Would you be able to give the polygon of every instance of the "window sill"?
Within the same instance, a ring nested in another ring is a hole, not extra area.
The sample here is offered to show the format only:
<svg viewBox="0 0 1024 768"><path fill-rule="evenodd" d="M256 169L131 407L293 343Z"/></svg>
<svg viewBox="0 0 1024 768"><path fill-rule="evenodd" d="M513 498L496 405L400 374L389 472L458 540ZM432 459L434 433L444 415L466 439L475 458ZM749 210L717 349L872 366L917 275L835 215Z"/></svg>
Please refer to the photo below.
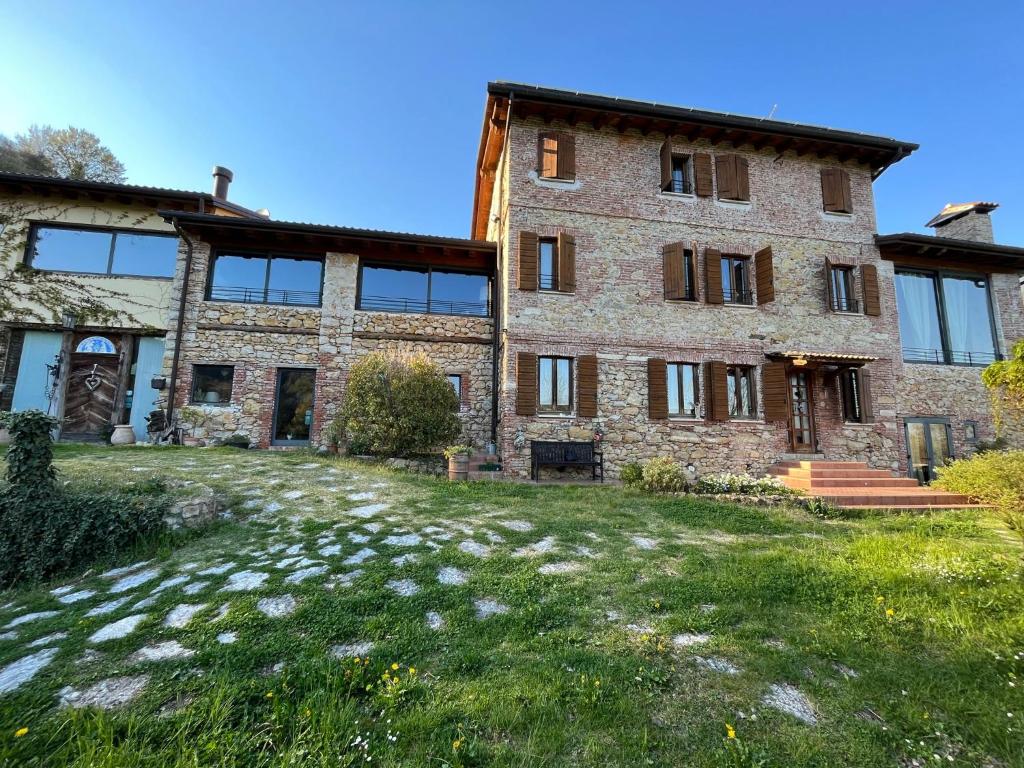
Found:
<svg viewBox="0 0 1024 768"><path fill-rule="evenodd" d="M680 193L663 190L659 190L658 196L663 197L688 200L696 200L696 197L695 193Z"/></svg>
<svg viewBox="0 0 1024 768"><path fill-rule="evenodd" d="M720 207L740 211L746 211L751 210L753 206L751 201L729 200L716 199L715 204Z"/></svg>
<svg viewBox="0 0 1024 768"><path fill-rule="evenodd" d="M209 298L205 298L203 303L227 304L237 306L247 306L260 307L264 306L285 307L300 309L310 309L320 311L322 308L322 304L307 304L293 303L271 302L254 302L234 301L225 299Z"/></svg>
<svg viewBox="0 0 1024 768"><path fill-rule="evenodd" d="M696 297L691 298L675 299L669 299L667 298L663 299L666 303L680 305L678 304L687 305L696 305L700 303Z"/></svg>
<svg viewBox="0 0 1024 768"><path fill-rule="evenodd" d="M539 418L556 420L560 419L567 420L576 418L575 413L552 413L538 412L537 417Z"/></svg>
<svg viewBox="0 0 1024 768"><path fill-rule="evenodd" d="M541 177L535 170L531 170L527 175L530 180L538 186L553 189L565 189L574 190L579 189L581 185L578 179L563 179L547 177Z"/></svg>
<svg viewBox="0 0 1024 768"><path fill-rule="evenodd" d="M758 305L754 303L748 304L736 302L724 302L719 306L742 309L753 310L758 309Z"/></svg>
<svg viewBox="0 0 1024 768"><path fill-rule="evenodd" d="M704 420L702 418L695 416L669 416L668 420L670 423L681 424L702 424Z"/></svg>
<svg viewBox="0 0 1024 768"><path fill-rule="evenodd" d="M224 402L213 403L202 401L201 402L195 401L191 401L188 407L197 407L207 409L229 408L233 405L230 401Z"/></svg>
<svg viewBox="0 0 1024 768"><path fill-rule="evenodd" d="M822 215L824 219L829 220L851 222L855 219L854 213L841 212L821 211Z"/></svg>
<svg viewBox="0 0 1024 768"><path fill-rule="evenodd" d="M540 294L553 295L560 295L571 296L575 294L575 291L563 291L555 289L545 289L539 288L536 292Z"/></svg>
<svg viewBox="0 0 1024 768"><path fill-rule="evenodd" d="M54 274L67 275L96 278L117 279L148 280L169 282L174 280L174 276L164 276L138 275L118 273L101 273L81 271L49 269L39 268L29 265L33 271L46 274Z"/></svg>
<svg viewBox="0 0 1024 768"><path fill-rule="evenodd" d="M841 310L829 310L829 314L834 315L850 317L863 317L867 316L864 313L860 312Z"/></svg>

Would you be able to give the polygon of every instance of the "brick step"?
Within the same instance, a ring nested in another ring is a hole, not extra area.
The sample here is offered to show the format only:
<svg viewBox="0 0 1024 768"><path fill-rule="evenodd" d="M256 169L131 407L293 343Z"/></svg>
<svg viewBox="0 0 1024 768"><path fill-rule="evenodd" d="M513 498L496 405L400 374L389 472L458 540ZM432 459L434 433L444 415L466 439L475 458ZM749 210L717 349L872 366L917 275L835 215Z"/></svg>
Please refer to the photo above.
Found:
<svg viewBox="0 0 1024 768"><path fill-rule="evenodd" d="M821 490L837 488L867 487L876 488L919 488L918 482L912 478L897 478L888 473L884 473L885 476L859 477L842 477L838 478L817 476L808 478L781 476L780 478L785 485L790 488L805 490Z"/></svg>
<svg viewBox="0 0 1024 768"><path fill-rule="evenodd" d="M835 461L813 460L790 460L779 462L774 466L784 468L817 469L859 469L864 470L868 469L868 465L864 462Z"/></svg>
<svg viewBox="0 0 1024 768"><path fill-rule="evenodd" d="M988 509L988 505L972 504L965 504L941 505L937 506L933 504L911 504L899 503L901 504L891 506L874 504L860 505L843 504L840 508L848 510L876 510L880 509L906 511L932 510L941 509Z"/></svg>
<svg viewBox="0 0 1024 768"><path fill-rule="evenodd" d="M890 471L878 469L843 469L783 467L774 466L768 469L769 474L784 478L788 477L799 478L869 478L894 477Z"/></svg>
<svg viewBox="0 0 1024 768"><path fill-rule="evenodd" d="M831 488L826 491L812 494L832 504L843 507L903 508L907 505L927 507L943 508L965 506L975 506L967 496L930 490L921 488L866 488L847 487L843 488Z"/></svg>

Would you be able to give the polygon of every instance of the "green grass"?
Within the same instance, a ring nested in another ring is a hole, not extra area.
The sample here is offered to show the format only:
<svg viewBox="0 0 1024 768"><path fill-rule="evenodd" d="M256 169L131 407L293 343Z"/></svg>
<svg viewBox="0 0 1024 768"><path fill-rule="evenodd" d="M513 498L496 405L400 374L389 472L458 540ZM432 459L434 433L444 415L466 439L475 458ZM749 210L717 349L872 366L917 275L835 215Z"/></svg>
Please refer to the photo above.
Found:
<svg viewBox="0 0 1024 768"><path fill-rule="evenodd" d="M1024 601L1020 549L992 515L975 511L820 520L796 509L758 509L683 498L657 498L618 488L449 483L306 453L61 446L57 453L62 477L73 481L158 475L211 485L229 497L239 518L189 540L158 543L130 557L153 557L161 576L131 592L133 599L108 616L86 617L84 612L109 598L100 565L80 577L0 594L0 627L28 612L61 609L61 615L20 625L17 639L0 642L0 668L35 651L24 644L58 631L68 632L53 662L22 687L0 697L0 764L83 766L461 766L883 766L927 764L1023 767ZM65 685L80 690L109 677L148 674L143 693L125 708L108 710L58 708L56 695ZM761 702L772 684L792 684L812 702L819 721L812 727ZM255 592L218 592L228 575L197 577L196 570L228 561L271 576ZM274 568L286 553L262 551L298 544L330 572L293 585L284 580L295 568ZM131 608L163 579L184 572L211 583L194 597L167 588L142 612ZM132 665L127 658L144 645L174 639L195 652L188 658ZM139 611L148 615L134 634L92 647L87 637L111 621ZM297 598L298 609L286 618L268 618L255 609L258 598L288 593ZM430 525L444 530L434 545L394 546L381 541L399 529L421 532ZM347 493L371 491L391 506L368 521L345 513L368 502L346 499ZM182 602L207 604L184 630L161 626L167 611ZM94 598L62 607L48 590L71 583L100 591ZM333 644L373 641L368 661L332 658ZM513 557L514 550L553 536L557 550L533 557ZM479 620L473 603L482 597L499 601L508 612ZM445 565L466 571L466 584L443 586L435 575ZM699 666L696 657L726 659L740 671L734 676ZM677 648L671 639L680 633L708 633L705 644ZM331 533L342 547L338 556L319 556L317 540ZM562 562L579 564L576 572L542 576L539 565ZM414 596L399 597L386 584L408 578L420 588ZM362 568L349 587L324 588L326 579ZM483 559L458 549L466 539L491 547ZM343 560L365 546L378 554L358 567ZM390 558L411 551L419 560L399 567ZM427 627L428 610L444 617L442 630ZM531 531L509 530L501 521L529 521ZM104 655L97 662L77 663L93 647ZM234 645L216 642L226 630L238 633ZM633 537L654 539L655 549L639 549ZM223 602L232 604L225 619L213 621ZM371 537L367 544L349 541L348 532ZM398 663L397 684L381 680ZM738 741L726 740L726 722L736 728Z"/></svg>

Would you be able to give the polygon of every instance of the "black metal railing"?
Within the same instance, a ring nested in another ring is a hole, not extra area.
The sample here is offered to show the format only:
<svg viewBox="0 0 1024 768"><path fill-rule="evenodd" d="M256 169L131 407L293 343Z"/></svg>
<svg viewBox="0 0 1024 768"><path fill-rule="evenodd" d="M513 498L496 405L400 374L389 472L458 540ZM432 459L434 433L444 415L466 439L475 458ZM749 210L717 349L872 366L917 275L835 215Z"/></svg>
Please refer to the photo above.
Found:
<svg viewBox="0 0 1024 768"><path fill-rule="evenodd" d="M1004 357L1000 354L989 352L979 352L918 348L903 347L903 362L916 363L974 366L986 366Z"/></svg>
<svg viewBox="0 0 1024 768"><path fill-rule="evenodd" d="M858 313L860 312L860 303L856 298L848 297L837 297L832 298L832 311Z"/></svg>
<svg viewBox="0 0 1024 768"><path fill-rule="evenodd" d="M359 310L375 310L393 312L417 313L487 317L491 314L488 302L477 302L451 301L431 299L427 300L399 297L372 296L362 295L360 299Z"/></svg>
<svg viewBox="0 0 1024 768"><path fill-rule="evenodd" d="M673 178L670 183L667 191L678 194L692 194L693 192L692 187L688 179Z"/></svg>
<svg viewBox="0 0 1024 768"><path fill-rule="evenodd" d="M310 291L254 288L227 286L211 286L209 293L209 300L259 304L276 304L314 306L319 306L321 302L321 296L319 291Z"/></svg>
<svg viewBox="0 0 1024 768"><path fill-rule="evenodd" d="M723 289L723 299L725 303L750 305L753 304L753 292L749 289Z"/></svg>

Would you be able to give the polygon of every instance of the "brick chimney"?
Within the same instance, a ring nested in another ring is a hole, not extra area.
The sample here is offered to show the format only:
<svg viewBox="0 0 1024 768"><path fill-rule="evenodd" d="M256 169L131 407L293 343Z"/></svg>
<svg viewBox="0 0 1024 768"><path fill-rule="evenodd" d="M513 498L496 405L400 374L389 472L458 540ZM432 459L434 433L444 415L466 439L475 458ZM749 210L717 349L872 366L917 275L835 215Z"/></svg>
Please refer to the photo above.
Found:
<svg viewBox="0 0 1024 768"><path fill-rule="evenodd" d="M925 225L934 228L936 236L941 237L979 242L994 243L994 238L992 225L989 213L999 206L995 202L971 202L959 204L948 204Z"/></svg>

